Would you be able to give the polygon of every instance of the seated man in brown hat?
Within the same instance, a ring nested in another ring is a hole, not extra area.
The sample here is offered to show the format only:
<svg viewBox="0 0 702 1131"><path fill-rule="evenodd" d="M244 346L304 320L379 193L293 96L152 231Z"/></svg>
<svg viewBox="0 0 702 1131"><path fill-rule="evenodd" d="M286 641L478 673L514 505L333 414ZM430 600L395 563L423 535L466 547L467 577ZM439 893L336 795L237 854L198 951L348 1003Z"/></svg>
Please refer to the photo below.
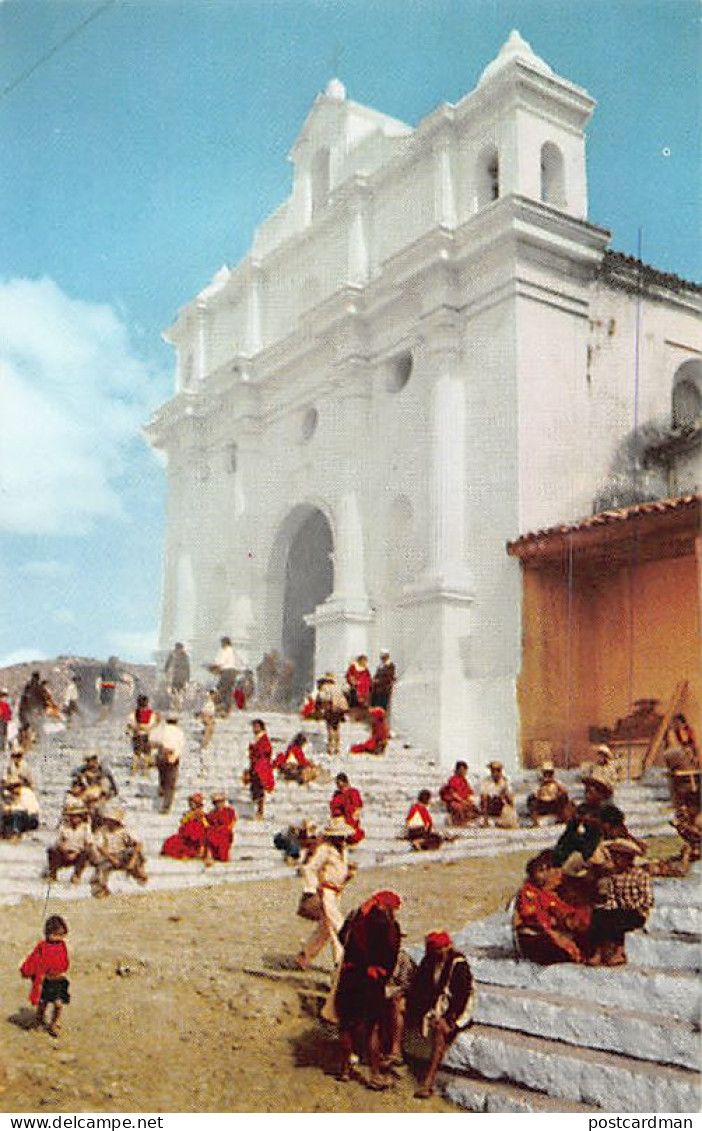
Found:
<svg viewBox="0 0 702 1131"><path fill-rule="evenodd" d="M571 800L565 786L555 778L555 766L550 762L544 762L541 768L541 780L534 792L527 797L527 809L535 827L540 826L543 818L554 817L556 824L565 824L575 813L575 806Z"/></svg>
<svg viewBox="0 0 702 1131"><path fill-rule="evenodd" d="M614 790L618 781L620 776L619 767L619 755L613 751L607 744L602 743L596 746L594 751L595 759L590 768L597 771L603 779L606 779Z"/></svg>
<svg viewBox="0 0 702 1131"><path fill-rule="evenodd" d="M91 821L95 822L99 810L104 803L117 795L118 787L110 770L102 764L97 753L89 753L84 762L73 774L71 792L79 796L86 806L90 815Z"/></svg>
<svg viewBox="0 0 702 1131"><path fill-rule="evenodd" d="M96 836L96 866L91 882L91 892L97 898L104 898L110 894L108 884L110 875L115 871L123 871L141 884L145 884L148 878L145 869L145 860L141 844L129 834L124 826L125 811L116 805L106 806L101 814L99 827Z"/></svg>
<svg viewBox="0 0 702 1131"><path fill-rule="evenodd" d="M70 795L65 801L62 819L55 844L47 848L48 865L45 877L50 881L56 881L58 877L57 873L61 868L72 867L73 873L70 883L75 884L80 883L81 876L87 864L95 864L97 860L94 839L87 808L81 800Z"/></svg>
<svg viewBox="0 0 702 1131"><path fill-rule="evenodd" d="M664 756L668 769L672 805L677 809L683 806L700 809L700 793L701 771L693 755L683 747L678 746L667 749Z"/></svg>
<svg viewBox="0 0 702 1131"><path fill-rule="evenodd" d="M518 827L519 822L515 806L515 799L508 779L504 773L503 764L499 761L492 760L487 765L491 775L481 783L481 812L485 828L492 822L498 828L512 829Z"/></svg>
<svg viewBox="0 0 702 1131"><path fill-rule="evenodd" d="M626 963L624 940L626 933L644 926L653 905L652 889L648 871L636 863L641 851L640 845L629 839L619 838L607 842L607 850L612 862L612 871L600 881L598 899L592 913L590 936L591 954L587 964L612 966Z"/></svg>
<svg viewBox="0 0 702 1131"><path fill-rule="evenodd" d="M37 829L39 824L39 805L34 791L20 780L4 780L0 786L0 836L10 839L19 840L25 832Z"/></svg>

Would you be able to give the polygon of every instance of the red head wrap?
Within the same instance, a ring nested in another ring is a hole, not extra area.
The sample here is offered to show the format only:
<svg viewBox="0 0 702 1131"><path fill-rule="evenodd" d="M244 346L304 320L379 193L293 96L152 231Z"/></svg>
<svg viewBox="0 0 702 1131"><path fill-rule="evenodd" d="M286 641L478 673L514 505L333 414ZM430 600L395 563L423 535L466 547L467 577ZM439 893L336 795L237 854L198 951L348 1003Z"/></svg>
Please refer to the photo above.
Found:
<svg viewBox="0 0 702 1131"><path fill-rule="evenodd" d="M427 949L432 949L439 950L452 945L452 941L448 933L435 931L427 934L425 938L425 945Z"/></svg>
<svg viewBox="0 0 702 1131"><path fill-rule="evenodd" d="M365 915L375 906L379 907L384 910L398 910L402 902L400 896L390 890L383 890L374 894L364 903L360 909L361 913Z"/></svg>

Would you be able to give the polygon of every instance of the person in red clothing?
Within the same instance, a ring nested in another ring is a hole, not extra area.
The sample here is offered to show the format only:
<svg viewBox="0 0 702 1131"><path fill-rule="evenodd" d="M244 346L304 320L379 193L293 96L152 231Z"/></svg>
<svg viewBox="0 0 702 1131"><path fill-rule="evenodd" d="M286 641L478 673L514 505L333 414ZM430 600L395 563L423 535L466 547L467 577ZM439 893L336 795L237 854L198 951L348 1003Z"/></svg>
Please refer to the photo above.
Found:
<svg viewBox="0 0 702 1131"><path fill-rule="evenodd" d="M308 691L305 695L304 700L300 709L300 716L303 720L316 719L320 717L314 692Z"/></svg>
<svg viewBox="0 0 702 1131"><path fill-rule="evenodd" d="M352 1067L352 1052L364 1046L371 1076L365 1083L373 1091L383 1091L391 1087L392 1081L381 1073L382 1029L388 1013L387 985L395 968L401 943L401 931L394 915L401 906L401 897L389 889L375 893L344 921L339 936L344 948L337 986L333 998L333 1008L338 1020L341 1055L340 1081L345 1082L356 1077Z"/></svg>
<svg viewBox="0 0 702 1131"><path fill-rule="evenodd" d="M433 830L433 819L428 808L432 796L430 790L421 790L418 795L417 800L410 809L405 820L405 834L415 850L433 850L439 848L442 843L442 836Z"/></svg>
<svg viewBox="0 0 702 1131"><path fill-rule="evenodd" d="M371 733L367 742L351 745L351 753L367 753L380 755L384 753L389 739L389 729L387 723L385 710L380 707L372 707L369 712L371 727Z"/></svg>
<svg viewBox="0 0 702 1131"><path fill-rule="evenodd" d="M265 795L273 790L275 785L274 772L272 760L272 747L266 731L266 723L261 719L253 719L252 724L254 740L249 746L249 783L251 796L256 806L256 819L260 820L264 819Z"/></svg>
<svg viewBox="0 0 702 1131"><path fill-rule="evenodd" d="M563 875L552 850L546 850L530 860L526 866L527 878L517 895L513 924L519 952L522 957L541 965L569 962L581 964L586 961L582 940L589 927L591 914L590 907L574 907L555 894Z"/></svg>
<svg viewBox="0 0 702 1131"><path fill-rule="evenodd" d="M247 699L246 691L246 687L242 677L237 679L233 693L233 699L236 706L239 711L245 711Z"/></svg>
<svg viewBox="0 0 702 1131"><path fill-rule="evenodd" d="M0 690L0 757L4 752L6 747L8 728L12 718L12 710L8 699L9 693L7 689L3 687Z"/></svg>
<svg viewBox="0 0 702 1131"><path fill-rule="evenodd" d="M150 736L159 724L160 720L156 712L151 708L148 696L140 694L137 699L135 711L127 718L127 733L131 738L133 753L133 761L132 774L146 773L153 763Z"/></svg>
<svg viewBox="0 0 702 1131"><path fill-rule="evenodd" d="M468 824L480 816L480 811L473 801L473 790L467 778L468 766L465 761L458 761L455 766L454 773L441 788L439 795L445 805L452 825L460 827Z"/></svg>
<svg viewBox="0 0 702 1131"><path fill-rule="evenodd" d="M330 801L330 811L332 817L342 817L354 832L347 840L348 845L359 844L365 837L365 833L360 824L360 812L363 807L363 802L359 791L350 785L348 777L345 773L339 773L335 779L337 788Z"/></svg>
<svg viewBox="0 0 702 1131"><path fill-rule="evenodd" d="M360 654L349 666L345 676L350 692L347 697L351 708L364 712L370 707L372 685L372 675L368 667L368 657L364 654Z"/></svg>
<svg viewBox="0 0 702 1131"><path fill-rule="evenodd" d="M318 771L317 766L307 758L308 737L302 732L298 732L293 738L284 752L279 753L275 760L274 767L285 780L294 781L301 785L305 784L316 779Z"/></svg>
<svg viewBox="0 0 702 1131"><path fill-rule="evenodd" d="M178 832L167 838L161 849L161 855L179 859L209 859L209 853L207 841L207 833L208 823L204 809L204 799L202 793L195 793L188 798L190 808L181 819Z"/></svg>
<svg viewBox="0 0 702 1131"><path fill-rule="evenodd" d="M48 1026L49 1033L53 1036L58 1036L63 1005L70 1003L69 982L65 976L70 964L67 948L64 940L69 930L64 919L59 916L51 916L46 921L44 928L44 940L38 943L25 960L20 968L21 975L32 980L30 995L30 1002L37 1007L36 1021L37 1025L44 1025L47 1005L52 1004L52 1018Z"/></svg>
<svg viewBox="0 0 702 1131"><path fill-rule="evenodd" d="M213 809L206 816L207 825L206 832L206 840L209 853L212 859L219 862L228 862L231 848L234 837L234 832L237 816L234 808L229 805L226 793L221 790L212 794Z"/></svg>

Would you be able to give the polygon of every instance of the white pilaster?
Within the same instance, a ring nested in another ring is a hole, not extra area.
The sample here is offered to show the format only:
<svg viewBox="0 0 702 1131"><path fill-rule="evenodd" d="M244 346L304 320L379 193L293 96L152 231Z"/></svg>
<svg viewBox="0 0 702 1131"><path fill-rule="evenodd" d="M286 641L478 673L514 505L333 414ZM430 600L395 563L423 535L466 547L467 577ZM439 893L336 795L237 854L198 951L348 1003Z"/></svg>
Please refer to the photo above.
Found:
<svg viewBox="0 0 702 1131"><path fill-rule="evenodd" d="M444 227L451 228L456 227L456 205L454 184L452 142L447 134L438 143L435 150L435 213L437 222Z"/></svg>

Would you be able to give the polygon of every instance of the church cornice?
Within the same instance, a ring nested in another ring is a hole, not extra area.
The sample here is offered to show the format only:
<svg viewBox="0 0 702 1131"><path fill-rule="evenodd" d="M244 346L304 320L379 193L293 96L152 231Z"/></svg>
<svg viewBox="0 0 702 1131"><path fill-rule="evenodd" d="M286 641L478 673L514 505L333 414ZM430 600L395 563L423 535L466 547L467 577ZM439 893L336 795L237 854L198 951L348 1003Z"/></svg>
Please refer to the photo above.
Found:
<svg viewBox="0 0 702 1131"><path fill-rule="evenodd" d="M600 267L599 280L606 286L651 299L673 303L698 312L702 309L702 284L687 280L675 274L663 272L636 258L607 248Z"/></svg>
<svg viewBox="0 0 702 1131"><path fill-rule="evenodd" d="M202 393L180 392L160 408L143 428L143 432L151 445L157 449L170 450L174 445L199 443L202 426L208 415L207 399Z"/></svg>

